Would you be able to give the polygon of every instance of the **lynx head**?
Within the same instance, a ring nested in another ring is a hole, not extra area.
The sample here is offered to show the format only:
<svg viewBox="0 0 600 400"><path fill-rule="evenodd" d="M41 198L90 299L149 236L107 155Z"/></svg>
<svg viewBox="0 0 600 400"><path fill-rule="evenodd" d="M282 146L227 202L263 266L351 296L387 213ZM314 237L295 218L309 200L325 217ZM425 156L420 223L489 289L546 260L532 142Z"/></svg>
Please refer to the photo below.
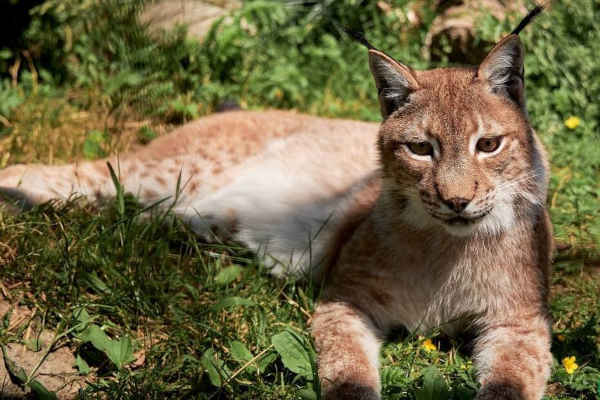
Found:
<svg viewBox="0 0 600 400"><path fill-rule="evenodd" d="M497 44L478 67L440 69L416 71L372 47L369 51L369 61L379 94L380 108L385 121L381 125L378 143L384 179L384 192L391 201L399 202L403 208L403 219L417 227L425 227L437 224L443 226L451 235L464 236L477 232L481 234L498 234L508 229L528 210L545 204L547 175L544 152L528 121L525 103L523 72L524 51L518 36L512 33Z"/></svg>

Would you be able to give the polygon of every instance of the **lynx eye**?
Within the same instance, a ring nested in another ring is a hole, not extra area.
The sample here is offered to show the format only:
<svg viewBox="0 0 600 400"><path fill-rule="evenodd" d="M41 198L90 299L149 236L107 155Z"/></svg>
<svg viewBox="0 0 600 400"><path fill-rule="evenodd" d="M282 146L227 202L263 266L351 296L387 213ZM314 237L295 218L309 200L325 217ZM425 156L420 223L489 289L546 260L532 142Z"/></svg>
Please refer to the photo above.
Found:
<svg viewBox="0 0 600 400"><path fill-rule="evenodd" d="M477 151L488 153L492 153L498 149L502 141L502 137L498 136L496 137L482 138L477 141L476 147Z"/></svg>
<svg viewBox="0 0 600 400"><path fill-rule="evenodd" d="M407 143L407 146L409 150L413 153L417 155L424 156L429 156L433 155L433 146L428 142L413 142L411 143Z"/></svg>

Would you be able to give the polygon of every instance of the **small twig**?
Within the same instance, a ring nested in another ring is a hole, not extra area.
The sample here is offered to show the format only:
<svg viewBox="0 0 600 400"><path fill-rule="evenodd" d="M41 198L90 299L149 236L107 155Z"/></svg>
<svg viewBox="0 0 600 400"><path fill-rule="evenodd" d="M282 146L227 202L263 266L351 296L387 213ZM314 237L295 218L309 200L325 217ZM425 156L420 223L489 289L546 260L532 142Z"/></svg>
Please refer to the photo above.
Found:
<svg viewBox="0 0 600 400"><path fill-rule="evenodd" d="M281 294L284 298L285 297L288 302L289 303L294 306L298 308L308 319L312 318L311 314L301 306L295 301L293 300L282 291Z"/></svg>
<svg viewBox="0 0 600 400"><path fill-rule="evenodd" d="M232 380L244 370L251 364L263 356L266 352L272 348L273 348L273 343L266 348L254 357L239 368L235 371L234 372L224 383L225 384L229 383Z"/></svg>

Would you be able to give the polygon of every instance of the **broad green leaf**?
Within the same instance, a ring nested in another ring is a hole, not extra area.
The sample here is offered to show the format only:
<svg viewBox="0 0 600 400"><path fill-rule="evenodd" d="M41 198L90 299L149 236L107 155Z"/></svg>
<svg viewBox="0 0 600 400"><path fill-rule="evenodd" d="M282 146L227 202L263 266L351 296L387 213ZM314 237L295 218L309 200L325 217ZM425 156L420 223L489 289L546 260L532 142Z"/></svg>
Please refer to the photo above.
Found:
<svg viewBox="0 0 600 400"><path fill-rule="evenodd" d="M86 375L90 373L91 369L86 361L79 355L77 355L75 362L75 364L77 367L81 375Z"/></svg>
<svg viewBox="0 0 600 400"><path fill-rule="evenodd" d="M259 372L261 373L265 371L271 363L272 363L276 360L278 356L276 353L272 352L265 355L258 360L258 364Z"/></svg>
<svg viewBox="0 0 600 400"><path fill-rule="evenodd" d="M256 304L249 299L243 298L236 296L231 297L227 297L211 307L212 311L218 311L227 308L238 306L251 306Z"/></svg>
<svg viewBox="0 0 600 400"><path fill-rule="evenodd" d="M243 342L237 341L232 341L230 344L230 351L233 358L241 364L244 364L251 360L252 360L253 356L251 352L247 348ZM246 369L249 372L253 372L256 370L255 363L251 363L253 364L247 366Z"/></svg>
<svg viewBox="0 0 600 400"><path fill-rule="evenodd" d="M188 354L186 354L181 357L183 363L188 363L195 367L199 365L200 364L200 360L193 356Z"/></svg>
<svg viewBox="0 0 600 400"><path fill-rule="evenodd" d="M424 377L423 388L416 392L416 400L446 400L450 398L450 393L444 379L437 368L434 366L424 369Z"/></svg>
<svg viewBox="0 0 600 400"><path fill-rule="evenodd" d="M110 339L102 329L97 325L91 324L81 332L75 335L79 339L85 342L89 342L97 349L101 351L105 352L109 345Z"/></svg>
<svg viewBox="0 0 600 400"><path fill-rule="evenodd" d="M35 398L41 400L58 400L58 398L55 393L50 391L44 387L42 383L37 380L32 380L28 385L36 395Z"/></svg>
<svg viewBox="0 0 600 400"><path fill-rule="evenodd" d="M244 343L237 341L232 341L230 344L230 351L233 358L237 361L242 362L246 362L250 361L253 357L252 353L248 350Z"/></svg>
<svg viewBox="0 0 600 400"><path fill-rule="evenodd" d="M475 398L476 394L476 390L467 386L463 384L456 387L455 387L452 393L452 399L459 400L470 400Z"/></svg>
<svg viewBox="0 0 600 400"><path fill-rule="evenodd" d="M128 337L123 337L118 340L111 340L106 334L98 325L93 324L88 326L85 330L75 335L76 337L85 342L89 342L97 349L105 353L110 360L120 369L129 363L134 360L133 353L133 345L131 339Z"/></svg>
<svg viewBox="0 0 600 400"><path fill-rule="evenodd" d="M213 349L209 347L203 354L201 358L201 364L204 369L207 373L210 381L212 385L220 388L230 374L228 369L224 365L224 361L217 359Z"/></svg>
<svg viewBox="0 0 600 400"><path fill-rule="evenodd" d="M316 392L311 382L309 382L305 388L301 389L297 392L301 399L306 400L317 400L318 397Z"/></svg>
<svg viewBox="0 0 600 400"><path fill-rule="evenodd" d="M297 335L289 331L285 331L273 336L271 340L274 347L281 357L285 367L292 371L309 379L313 379L313 375L311 359L307 347L306 342Z"/></svg>
<svg viewBox="0 0 600 400"><path fill-rule="evenodd" d="M223 269L216 275L215 280L216 283L223 286L227 285L235 280L240 276L242 272L242 268L236 265L232 265Z"/></svg>
<svg viewBox="0 0 600 400"><path fill-rule="evenodd" d="M133 345L131 339L126 336L121 338L118 340L109 340L105 352L111 361L116 365L118 369L122 369L126 365L134 360L133 353Z"/></svg>
<svg viewBox="0 0 600 400"><path fill-rule="evenodd" d="M81 332L82 330L86 329L89 324L93 321L93 319L86 310L85 308L79 308L74 311L73 316L76 322L75 329L77 332Z"/></svg>

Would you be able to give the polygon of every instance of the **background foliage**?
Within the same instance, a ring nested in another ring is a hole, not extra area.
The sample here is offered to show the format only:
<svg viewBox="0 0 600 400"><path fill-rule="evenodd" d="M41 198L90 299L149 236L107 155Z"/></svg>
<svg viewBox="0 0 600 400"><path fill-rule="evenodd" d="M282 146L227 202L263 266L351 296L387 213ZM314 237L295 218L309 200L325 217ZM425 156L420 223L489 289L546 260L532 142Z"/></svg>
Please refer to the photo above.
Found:
<svg viewBox="0 0 600 400"><path fill-rule="evenodd" d="M7 30L0 43L0 167L19 162L59 163L131 149L184 122L212 112L223 100L234 99L245 108L290 108L319 115L371 120L379 120L376 92L368 72L365 50L342 34L333 22L365 32L372 43L415 69L450 65L450 52L442 45L435 63L423 56L423 43L436 14L435 5L415 0L386 1L326 0L311 2L248 0L228 18L218 21L202 43L188 38L184 29L153 34L137 19L145 0L58 0L11 2ZM86 364L77 364L82 374L90 364L95 377L81 397L140 398L316 398L319 392L314 375L314 354L306 323L312 309L315 292L309 284L271 280L254 257L241 248L200 244L184 227L161 214L149 221L139 220L140 205L122 194L118 200L99 209L82 202L46 205L17 216L0 216L0 260L5 264L0 277L7 286L20 282L10 296L46 314L45 323L54 328L79 326L82 308L94 321L68 335L70 345ZM526 83L530 118L550 151L553 169L549 203L559 247L553 280L554 352L556 363L548 396L555 398L599 398L600 262L600 138L599 133L600 63L599 2L594 0L558 1L521 35L526 49ZM435 351L422 346L424 339L406 335L384 348L382 376L385 397L427 399L470 398L477 386L472 365L460 351L462 344L434 335ZM478 20L475 28L481 48L488 48L517 23L518 15L508 15L505 21L487 15ZM580 368L570 375L560 364L562 358L575 355ZM133 351L144 353L145 363L141 368L128 367ZM1 342L23 340L6 326L0 329ZM570 115L580 118L580 125L571 130L563 123ZM418 10L419 23L410 22L410 11Z"/></svg>

